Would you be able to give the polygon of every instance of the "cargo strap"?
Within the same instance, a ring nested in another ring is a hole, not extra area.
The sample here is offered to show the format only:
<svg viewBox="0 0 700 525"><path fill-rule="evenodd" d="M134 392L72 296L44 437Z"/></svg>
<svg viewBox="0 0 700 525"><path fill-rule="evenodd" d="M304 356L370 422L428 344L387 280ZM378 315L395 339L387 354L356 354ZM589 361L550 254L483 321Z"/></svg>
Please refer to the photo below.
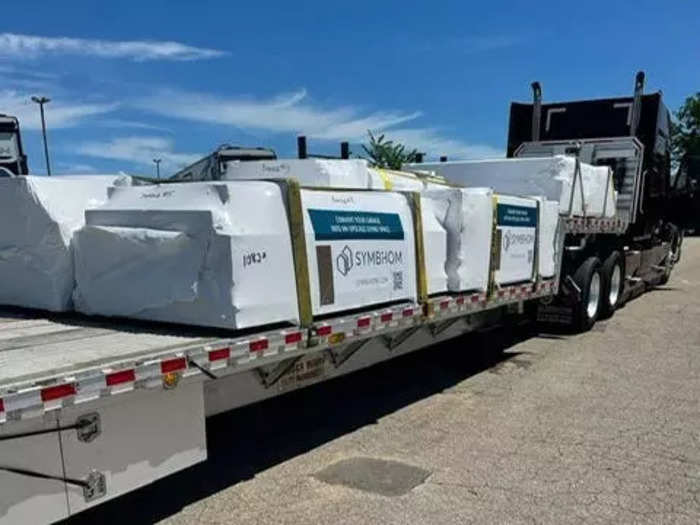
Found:
<svg viewBox="0 0 700 525"><path fill-rule="evenodd" d="M540 281L539 264L539 257L540 259L539 249L540 229L542 225L541 214L544 208L541 204L540 200L536 200L536 213L537 221L535 229L535 239L533 251L533 267L532 280L536 287Z"/></svg>
<svg viewBox="0 0 700 525"><path fill-rule="evenodd" d="M415 242L416 262L417 292L417 302L421 303L425 303L428 296L425 258L422 219L422 210L420 196L419 192L404 192L411 207L413 213L414 235Z"/></svg>
<svg viewBox="0 0 700 525"><path fill-rule="evenodd" d="M495 272L500 268L501 248L501 232L498 228L498 216L497 214L498 198L495 192L492 196L492 228L491 245L489 267L489 271L487 291L487 297L492 297L496 288Z"/></svg>
<svg viewBox="0 0 700 525"><path fill-rule="evenodd" d="M300 183L297 179L291 178L286 180L289 221L292 245L300 325L305 328L312 324L312 309L308 263L304 225Z"/></svg>
<svg viewBox="0 0 700 525"><path fill-rule="evenodd" d="M393 190L393 182L389 173L384 169L380 168L376 168L377 173L378 173L382 180L385 190Z"/></svg>

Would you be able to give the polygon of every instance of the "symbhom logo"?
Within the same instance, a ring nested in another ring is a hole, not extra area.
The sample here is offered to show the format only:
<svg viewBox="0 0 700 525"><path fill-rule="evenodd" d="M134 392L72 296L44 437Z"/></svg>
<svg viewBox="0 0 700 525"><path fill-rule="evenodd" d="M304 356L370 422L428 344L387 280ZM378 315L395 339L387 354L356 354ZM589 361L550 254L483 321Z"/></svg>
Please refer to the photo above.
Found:
<svg viewBox="0 0 700 525"><path fill-rule="evenodd" d="M353 266L353 253L351 249L346 245L337 257L336 260L336 265L339 272L344 276L346 276Z"/></svg>

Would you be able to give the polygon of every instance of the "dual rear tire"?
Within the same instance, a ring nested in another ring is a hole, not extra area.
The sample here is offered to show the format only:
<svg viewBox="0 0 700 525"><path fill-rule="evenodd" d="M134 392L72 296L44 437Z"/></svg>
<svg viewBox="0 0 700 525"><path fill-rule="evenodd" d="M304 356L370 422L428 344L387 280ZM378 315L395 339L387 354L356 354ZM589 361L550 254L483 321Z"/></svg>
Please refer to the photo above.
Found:
<svg viewBox="0 0 700 525"><path fill-rule="evenodd" d="M598 257L588 257L577 269L573 276L573 280L580 292L578 300L574 308L572 320L572 327L575 331L582 332L590 330L597 320L611 317L616 309L622 304L622 297L624 282L624 261L622 253L614 250L602 263Z"/></svg>

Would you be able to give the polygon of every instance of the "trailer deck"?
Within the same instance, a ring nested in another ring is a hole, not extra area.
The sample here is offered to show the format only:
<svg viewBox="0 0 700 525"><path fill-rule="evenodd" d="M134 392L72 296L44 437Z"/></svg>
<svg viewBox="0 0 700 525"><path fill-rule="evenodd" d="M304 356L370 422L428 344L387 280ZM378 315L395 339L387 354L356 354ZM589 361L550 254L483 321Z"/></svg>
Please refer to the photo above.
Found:
<svg viewBox="0 0 700 525"><path fill-rule="evenodd" d="M66 373L123 360L133 360L150 355L184 350L205 345L220 339L213 329L208 336L205 331L180 327L164 326L120 320L91 318L75 314L55 314L12 308L0 307L0 386L40 379L48 375Z"/></svg>

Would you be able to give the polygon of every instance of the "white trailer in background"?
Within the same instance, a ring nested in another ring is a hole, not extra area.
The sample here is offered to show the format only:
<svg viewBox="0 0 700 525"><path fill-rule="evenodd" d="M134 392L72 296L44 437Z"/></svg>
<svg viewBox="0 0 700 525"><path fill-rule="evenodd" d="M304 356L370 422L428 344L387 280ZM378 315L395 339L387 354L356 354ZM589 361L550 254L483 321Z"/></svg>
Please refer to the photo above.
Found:
<svg viewBox="0 0 700 525"><path fill-rule="evenodd" d="M0 523L49 523L71 516L206 459L206 417L360 369L483 328L510 323L536 308L550 319L567 320L578 329L588 329L601 314L611 315L625 297L667 278L676 259L673 238L656 242L641 250L629 231L640 205L645 173L641 168L642 146L633 136L618 140L588 140L572 146L571 142L534 142L520 147L519 155L580 152L590 145L598 160L608 154L630 164L618 189L617 209L613 217L560 216L554 268L540 269L533 281L495 286L493 277L487 289L464 293L422 294L416 299L316 318L300 325L251 330L233 336L219 330L89 317L66 313L50 314L10 307L0 308ZM481 256L490 261L490 273L495 274L499 245L493 240Z"/></svg>

